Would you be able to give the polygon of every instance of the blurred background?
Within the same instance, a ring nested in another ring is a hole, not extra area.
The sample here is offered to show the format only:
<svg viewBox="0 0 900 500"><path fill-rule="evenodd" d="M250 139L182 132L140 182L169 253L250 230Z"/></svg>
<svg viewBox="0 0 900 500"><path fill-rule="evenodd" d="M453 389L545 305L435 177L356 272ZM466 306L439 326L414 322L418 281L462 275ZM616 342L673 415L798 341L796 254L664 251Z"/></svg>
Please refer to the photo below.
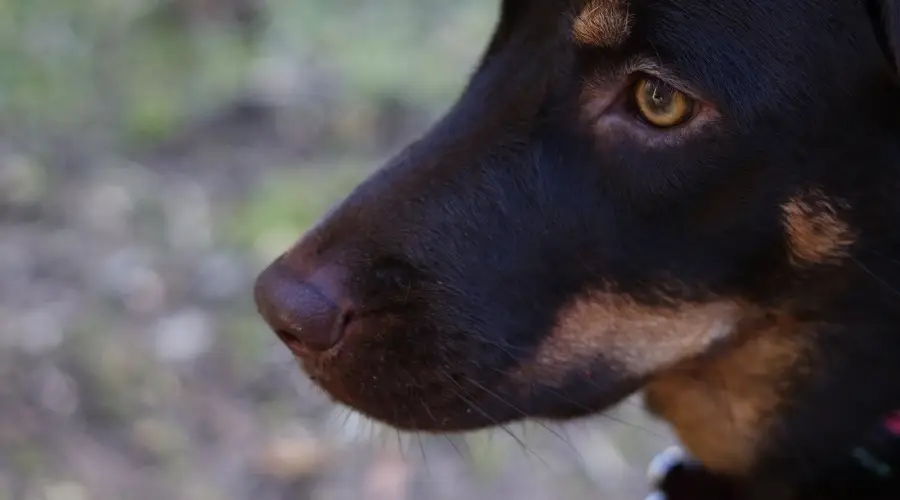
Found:
<svg viewBox="0 0 900 500"><path fill-rule="evenodd" d="M607 415L561 425L525 424L460 436L400 435L331 404L299 372L288 353L255 315L250 288L256 272L294 241L317 216L405 142L421 132L447 108L463 85L496 22L498 0L0 0L0 500L234 500L601 499L642 499L646 491L644 468L652 456L672 440L631 401Z"/></svg>

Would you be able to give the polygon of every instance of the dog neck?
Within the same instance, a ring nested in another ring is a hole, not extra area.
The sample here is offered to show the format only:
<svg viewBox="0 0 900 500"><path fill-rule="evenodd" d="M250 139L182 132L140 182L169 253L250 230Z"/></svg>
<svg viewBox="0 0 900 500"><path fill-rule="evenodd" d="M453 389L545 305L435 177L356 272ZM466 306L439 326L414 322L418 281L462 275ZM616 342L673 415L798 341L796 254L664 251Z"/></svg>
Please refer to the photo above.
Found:
<svg viewBox="0 0 900 500"><path fill-rule="evenodd" d="M669 423L686 449L709 470L736 478L763 478L774 481L803 483L816 480L831 470L858 471L857 476L874 475L900 481L900 417L892 412L900 407L900 369L894 360L900 352L900 335L870 325L842 326L808 323L781 317L762 327L755 326L733 344L716 353L686 362L657 376L646 386L645 399L649 410Z"/></svg>
<svg viewBox="0 0 900 500"><path fill-rule="evenodd" d="M794 334L799 325L785 318L776 318L750 336L744 334L719 352L683 363L657 376L646 387L645 400L649 410L669 423L690 453L708 468L719 473L736 476L746 475L754 465L769 431L774 424L785 397L784 381L793 379L808 356L804 336Z"/></svg>

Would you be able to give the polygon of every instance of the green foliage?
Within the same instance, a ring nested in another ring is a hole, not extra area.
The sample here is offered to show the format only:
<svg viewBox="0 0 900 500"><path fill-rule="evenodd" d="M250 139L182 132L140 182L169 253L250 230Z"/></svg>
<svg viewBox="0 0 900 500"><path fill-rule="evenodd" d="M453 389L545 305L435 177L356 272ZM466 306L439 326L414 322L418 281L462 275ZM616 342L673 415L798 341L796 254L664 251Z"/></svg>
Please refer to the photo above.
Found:
<svg viewBox="0 0 900 500"><path fill-rule="evenodd" d="M351 191L354 186L370 171L341 163L276 172L264 179L259 187L234 212L224 232L233 242L241 246L253 248L262 261L272 258L285 249L323 215L327 209Z"/></svg>
<svg viewBox="0 0 900 500"><path fill-rule="evenodd" d="M325 448L349 438L354 453L377 440L364 421L333 410L326 396L305 383L288 353L255 312L251 288L257 271L286 249L426 121L441 112L460 91L496 20L497 0L0 0L0 200L16 215L0 222L0 276L0 323L13 325L0 332L0 459L0 500L14 493L29 498L248 498L261 495L308 498L307 484L286 485L262 472L320 461L304 442L272 438L283 435L311 436ZM410 479L428 471L435 481L419 482L422 498L493 498L505 489L518 493L530 488L535 455L501 432L454 438L414 436L420 449L407 452ZM314 478L317 498L345 497L386 472L378 456L361 454ZM260 6L263 22L251 33L219 11L242 2ZM596 498L596 491L580 491L578 479L561 473L547 489L571 498ZM640 442L622 440L619 445L642 464ZM575 441L597 451L594 462L606 466L610 448ZM246 106L247 96L277 103L277 111ZM471 455L470 469L457 469L449 460ZM341 439L312 430L342 425Z"/></svg>
<svg viewBox="0 0 900 500"><path fill-rule="evenodd" d="M226 23L212 21L188 26L165 15L171 2L159 0L0 0L0 125L13 125L16 134L57 134L84 127L119 144L150 144L173 133L178 126L246 91L253 63L272 56L298 61L303 71L333 71L336 83L357 103L392 97L417 105L434 106L447 101L460 88L477 46L469 41L486 35L494 18L491 3L468 0L452 8L434 0L427 0L427 8L410 0L372 2L271 0L264 25L255 41ZM428 47L421 47L422 33L428 33ZM399 12L409 19L396 19Z"/></svg>
<svg viewBox="0 0 900 500"><path fill-rule="evenodd" d="M311 1L275 0L275 9L282 14L275 19L271 31L272 36L288 50L304 47L323 57L320 63L340 74L349 94L365 100L386 96L400 96L416 104L427 106L446 101L458 92L480 47L470 40L484 39L494 23L496 6L491 2L472 0L457 0L452 7L440 0L393 0L385 2L331 1Z"/></svg>

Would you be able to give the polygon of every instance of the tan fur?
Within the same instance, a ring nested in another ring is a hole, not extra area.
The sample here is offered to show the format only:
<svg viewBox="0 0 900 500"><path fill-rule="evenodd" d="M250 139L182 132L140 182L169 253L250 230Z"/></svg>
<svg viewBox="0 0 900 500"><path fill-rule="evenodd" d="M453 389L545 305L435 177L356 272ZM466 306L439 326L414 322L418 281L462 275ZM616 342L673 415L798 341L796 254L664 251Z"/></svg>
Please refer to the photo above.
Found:
<svg viewBox="0 0 900 500"><path fill-rule="evenodd" d="M597 359L604 359L628 376L643 376L671 366L676 363L705 351L716 342L729 336L742 317L742 307L735 302L725 300L706 303L692 303L680 302L657 306L642 305L623 295L611 293L591 293L574 301L559 313L557 326L541 347L534 361L528 365L529 376L539 376L544 382L559 381L575 370L588 369Z"/></svg>
<svg viewBox="0 0 900 500"><path fill-rule="evenodd" d="M841 219L838 209L846 209L847 207L832 200L819 190L810 190L793 198L782 206L786 233L788 238L791 262L796 267L834 263L847 256L849 249L855 241L855 235L846 222Z"/></svg>
<svg viewBox="0 0 900 500"><path fill-rule="evenodd" d="M793 376L802 373L801 365L806 353L809 337L801 332L804 327L788 319L781 319L756 331L741 332L741 343L716 355L689 361L657 376L646 388L645 396L649 409L670 423L684 446L707 467L718 472L740 476L751 467L783 401L785 391Z"/></svg>
<svg viewBox="0 0 900 500"><path fill-rule="evenodd" d="M572 35L575 42L582 45L605 48L617 46L623 43L630 34L632 25L632 17L628 11L626 0L591 0L581 13L575 17L572 29Z"/></svg>

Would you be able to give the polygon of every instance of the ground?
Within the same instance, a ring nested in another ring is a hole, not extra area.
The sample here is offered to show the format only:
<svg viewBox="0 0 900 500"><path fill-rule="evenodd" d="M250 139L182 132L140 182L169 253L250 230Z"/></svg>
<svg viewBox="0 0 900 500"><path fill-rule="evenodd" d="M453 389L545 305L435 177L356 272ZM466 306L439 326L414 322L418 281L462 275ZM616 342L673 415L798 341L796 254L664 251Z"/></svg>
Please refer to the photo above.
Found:
<svg viewBox="0 0 900 500"><path fill-rule="evenodd" d="M423 499L642 499L644 465L671 440L630 401L610 415L561 426L510 426L515 439L501 430L458 437L398 435L333 405L307 382L286 351L253 312L250 287L256 272L364 175L435 118L454 98L487 38L495 18L496 4L482 1L184 0L0 0L0 287L0 500Z"/></svg>

